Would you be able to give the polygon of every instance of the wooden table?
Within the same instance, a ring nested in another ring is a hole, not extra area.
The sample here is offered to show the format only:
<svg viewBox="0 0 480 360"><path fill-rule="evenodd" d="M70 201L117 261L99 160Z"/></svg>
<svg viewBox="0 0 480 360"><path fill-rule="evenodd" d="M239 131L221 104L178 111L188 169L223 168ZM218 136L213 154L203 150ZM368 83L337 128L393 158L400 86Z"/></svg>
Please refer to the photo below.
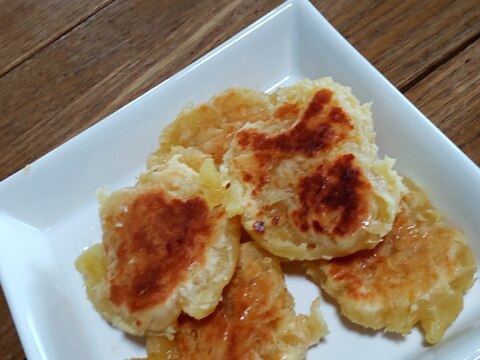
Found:
<svg viewBox="0 0 480 360"><path fill-rule="evenodd" d="M87 128L200 57L278 5L282 1L228 0L184 1L158 0L38 0L0 0L0 180L5 178ZM480 165L480 7L477 0L438 0L434 1L404 0L318 0L313 3L343 35L476 163ZM24 359L24 355L4 299L0 293L0 359Z"/></svg>

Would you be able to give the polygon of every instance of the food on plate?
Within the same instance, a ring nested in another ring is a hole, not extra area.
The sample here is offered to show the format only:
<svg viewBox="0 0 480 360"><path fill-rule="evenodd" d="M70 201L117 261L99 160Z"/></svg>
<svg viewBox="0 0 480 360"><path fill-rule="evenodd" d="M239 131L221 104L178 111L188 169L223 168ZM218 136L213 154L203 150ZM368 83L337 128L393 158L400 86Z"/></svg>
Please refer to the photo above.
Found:
<svg viewBox="0 0 480 360"><path fill-rule="evenodd" d="M247 232L264 248L276 255L293 260L327 259L347 255L360 250L374 247L391 228L399 207L400 198L404 190L401 179L392 168L394 161L388 158L378 159L371 115L368 104L360 105L349 88L338 85L329 78L314 81L303 80L292 86L278 90L269 97L272 105L271 117L247 123L234 134L230 147L223 158L230 177L243 184L245 191L242 223Z"/></svg>
<svg viewBox="0 0 480 360"><path fill-rule="evenodd" d="M343 314L354 322L367 327L399 333L404 335L409 333L412 327L419 322L424 330L426 341L433 344L440 340L448 327L457 317L463 306L463 295L472 286L476 265L475 257L460 231L445 224L443 218L431 204L423 191L408 181L409 192L403 198L400 212L395 221L393 229L375 249L362 251L343 258L306 263L307 273L331 296L337 301Z"/></svg>
<svg viewBox="0 0 480 360"><path fill-rule="evenodd" d="M224 208L228 217L239 215L243 212L244 205L242 185L234 179L228 177L224 168L218 168L210 156L195 148L190 147L186 148L179 146L172 146L168 152L164 153L157 152L155 156L155 163L151 163L148 171L140 175L138 180L139 184L147 183L158 174L158 169L162 169L167 161L172 158L177 157L180 153L182 163L199 173L198 183L209 202L216 206L219 204ZM190 185L187 180L180 177L177 182L178 187ZM189 181L197 181L196 179L190 179Z"/></svg>
<svg viewBox="0 0 480 360"><path fill-rule="evenodd" d="M319 342L328 331L318 308L319 300L313 302L310 316L295 314L293 299L286 287L279 261L301 260L310 276L338 303L342 313L351 320L366 327L405 334L418 323L424 328L427 343L437 343L462 309L464 293L472 286L476 261L461 232L445 224L422 190L396 173L393 159L379 158L369 103L362 106L349 89L323 77L318 80L304 80L269 94L249 89L233 88L216 95L207 103L185 109L161 134L159 149L147 159L147 172L140 175L135 186L100 196L103 242L86 250L77 260L76 267L84 276L88 297L102 316L116 327L128 333L147 337L148 359L303 359L308 348Z"/></svg>
<svg viewBox="0 0 480 360"><path fill-rule="evenodd" d="M251 241L241 245L239 262L234 276L224 291L222 300L212 314L201 320L196 320L186 316L180 317L173 338L150 336L147 340L148 360L165 360L188 359L192 360L217 359L303 359L308 348L318 342L328 331L318 308L318 300L313 302L310 316L295 314L293 299L287 289L279 263L277 259Z"/></svg>
<svg viewBox="0 0 480 360"><path fill-rule="evenodd" d="M221 203L225 190L211 158L203 155L203 162L197 171L182 162L182 149L177 147L177 154L140 177L139 183L134 187L122 189L107 196L102 194L100 213L103 232L103 245L87 250L77 261L77 268L85 277L88 296L100 313L115 326L131 334L139 335L169 331L169 327L182 312L199 319L212 313L221 297L223 289L231 279L237 262L240 238L240 226L237 218L229 217ZM193 163L202 159L194 159L195 153L186 152L184 157Z"/></svg>
<svg viewBox="0 0 480 360"><path fill-rule="evenodd" d="M161 159L164 154L170 152L173 146L179 146L195 148L213 156L216 164L221 164L224 153L228 150L231 139L238 129L246 123L269 119L271 105L268 97L265 93L249 89L231 88L215 96L208 102L195 107L189 107L183 110L172 123L164 129L160 138L160 148L148 159L149 166L158 163L158 155Z"/></svg>

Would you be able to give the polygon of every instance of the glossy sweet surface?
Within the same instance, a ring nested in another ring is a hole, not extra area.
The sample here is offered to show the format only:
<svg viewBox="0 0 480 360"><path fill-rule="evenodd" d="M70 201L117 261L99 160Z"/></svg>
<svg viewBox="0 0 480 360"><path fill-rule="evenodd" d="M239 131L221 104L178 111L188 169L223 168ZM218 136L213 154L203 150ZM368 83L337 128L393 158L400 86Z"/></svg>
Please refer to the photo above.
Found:
<svg viewBox="0 0 480 360"><path fill-rule="evenodd" d="M241 245L239 264L232 280L225 289L222 300L219 305L209 317L198 321L185 316L178 320L178 329L172 341L162 338L151 337L147 341L147 349L150 355L149 359L175 360L186 359L196 360L211 359L251 360L258 359L303 359L308 348L319 341L321 337L327 333L326 326L318 309L318 302L312 305L312 313L308 316L295 314L293 298L287 290L279 261L259 248L255 243L250 241Z"/></svg>
<svg viewBox="0 0 480 360"><path fill-rule="evenodd" d="M447 225L436 209L432 206L424 192L410 182L407 182L409 191L402 200L401 212L396 218L393 229L375 249L362 251L349 256L328 261L306 263L307 271L339 304L342 313L352 321L364 326L376 329L384 328L389 331L407 335L415 324L420 323L425 332L426 341L434 344L442 338L447 328L456 318L462 309L464 293L472 286L476 269L476 260L462 233L457 229Z"/></svg>

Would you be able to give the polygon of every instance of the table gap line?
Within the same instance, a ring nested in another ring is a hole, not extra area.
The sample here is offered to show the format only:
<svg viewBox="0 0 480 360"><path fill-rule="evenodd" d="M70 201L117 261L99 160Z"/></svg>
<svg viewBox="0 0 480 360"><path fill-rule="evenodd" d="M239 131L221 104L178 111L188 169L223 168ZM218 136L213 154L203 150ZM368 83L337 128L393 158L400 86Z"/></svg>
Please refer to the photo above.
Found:
<svg viewBox="0 0 480 360"><path fill-rule="evenodd" d="M38 47L34 47L31 52L26 52L23 56L19 57L19 59L8 66L0 72L0 77L4 76L18 67L27 61L31 58L45 49L73 30L92 17L116 1L117 0L108 0L103 4L99 6L90 13L83 16L79 18L68 26L62 31L55 35L47 39L42 43L40 43Z"/></svg>
<svg viewBox="0 0 480 360"><path fill-rule="evenodd" d="M443 65L461 53L470 46L480 39L480 32L479 32L462 42L456 47L452 50L427 67L422 71L405 84L398 87L399 91L404 94L412 88L419 83L429 75L434 72L438 69Z"/></svg>

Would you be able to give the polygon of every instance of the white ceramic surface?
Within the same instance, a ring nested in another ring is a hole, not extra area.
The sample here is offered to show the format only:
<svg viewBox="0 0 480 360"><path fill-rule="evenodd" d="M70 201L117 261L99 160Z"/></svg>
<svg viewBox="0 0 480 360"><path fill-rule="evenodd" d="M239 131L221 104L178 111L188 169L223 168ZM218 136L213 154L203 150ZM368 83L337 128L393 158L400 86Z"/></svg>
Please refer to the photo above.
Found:
<svg viewBox="0 0 480 360"><path fill-rule="evenodd" d="M373 101L373 114L381 153L397 158L397 170L421 184L450 222L463 229L476 254L480 258L480 171L373 67L343 39L307 1L289 1L264 17L215 50L131 103L21 171L0 183L0 279L27 355L30 360L47 359L97 360L123 359L144 354L143 344L112 328L100 318L86 299L80 275L74 270L74 261L84 248L100 241L100 232L95 191L107 184L112 189L131 184L144 167L146 156L156 148L157 137L161 130L187 102L202 102L213 94L231 86L246 86L269 91L280 85L288 85L302 78L317 78L328 75L341 83L352 87L355 95L364 102ZM434 347L426 347L419 331L415 329L407 338L385 335L380 332L365 332L339 317L333 304L323 301L322 309L331 332L320 345L308 352L308 359L469 359L480 359L480 281L465 296L465 309L448 331L443 341ZM311 300L319 293L318 288L304 278L288 275L287 280L300 311L307 311Z"/></svg>

